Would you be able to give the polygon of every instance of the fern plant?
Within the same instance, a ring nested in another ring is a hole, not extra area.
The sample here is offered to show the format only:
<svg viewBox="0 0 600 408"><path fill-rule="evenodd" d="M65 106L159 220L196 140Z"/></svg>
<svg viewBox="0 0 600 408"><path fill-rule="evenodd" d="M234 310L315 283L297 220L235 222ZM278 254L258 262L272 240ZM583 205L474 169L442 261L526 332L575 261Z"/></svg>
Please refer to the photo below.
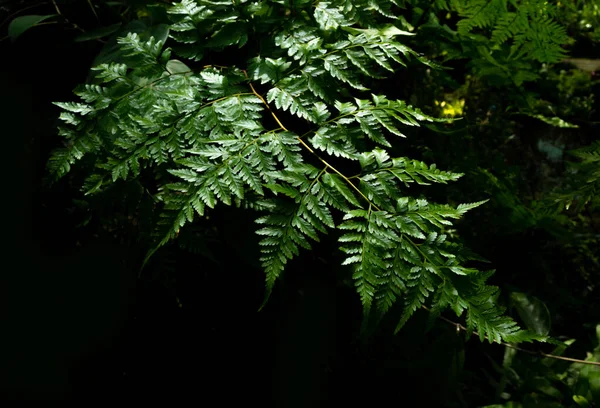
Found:
<svg viewBox="0 0 600 408"><path fill-rule="evenodd" d="M426 21L419 28L431 43L431 49L446 61L460 59L469 61L468 65L475 77L480 78L493 86L504 88L508 86L516 89L519 97L515 97L521 111L533 113L536 99L525 90L522 84L539 79L543 64L553 64L562 61L567 55L566 45L572 44L573 40L567 34L566 27L559 22L558 7L543 1L497 0L440 0L433 2L414 0L405 2L404 6L415 5L412 21Z"/></svg>
<svg viewBox="0 0 600 408"><path fill-rule="evenodd" d="M567 55L561 46L569 42L565 27L556 21L556 6L540 0L450 0L436 2L437 7L457 12L460 18L457 24L457 30L460 35L467 36L482 33L486 35L491 29L491 34L489 38L494 46L498 47L510 41L512 42L510 52L511 58L517 59L521 58L548 63L554 63L559 61Z"/></svg>
<svg viewBox="0 0 600 408"><path fill-rule="evenodd" d="M75 90L80 101L56 103L62 108L60 133L66 140L65 147L55 151L49 161L49 171L57 180L84 158L90 172L83 184L86 194L100 194L118 181L148 183L162 212L155 229L156 244L147 256L177 237L181 229L219 205L236 205L258 212L257 221L268 297L290 260L313 247L325 234L339 230L339 242L364 307L365 321L372 315L379 319L394 306L403 310L398 329L421 307L430 307L434 316L447 308L466 317L468 332L477 331L482 340L519 342L545 338L520 330L495 302L497 288L485 284L490 274L466 266L471 257L445 231L464 214L484 202L452 205L431 203L410 194L410 186L452 182L463 176L407 157L390 157L390 147L405 138L404 129L437 120L405 102L368 92L369 85L389 75L412 59L434 66L400 40L411 34L394 26L397 3L386 0L334 0L327 2L268 0L184 0L165 10L170 18L168 48L162 40L132 32L118 39L120 51L113 62L93 67L93 81Z"/></svg>

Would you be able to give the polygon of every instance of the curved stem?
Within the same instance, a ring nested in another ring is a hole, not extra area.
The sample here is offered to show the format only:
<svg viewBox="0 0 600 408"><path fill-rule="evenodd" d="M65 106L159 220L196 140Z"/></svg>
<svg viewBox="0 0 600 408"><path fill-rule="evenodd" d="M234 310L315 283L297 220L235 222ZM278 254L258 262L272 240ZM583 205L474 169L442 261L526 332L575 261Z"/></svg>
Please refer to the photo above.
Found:
<svg viewBox="0 0 600 408"><path fill-rule="evenodd" d="M361 190L353 184L346 176L325 160L314 151L307 143L297 136L297 139L303 147L307 149L311 153L327 167L333 171L341 177L364 199L374 208L378 211L381 211L377 206L368 199ZM266 100L258 93L249 81L249 85L254 95L258 97L263 103L271 114L279 126L285 131L289 131L282 123L270 107Z"/></svg>
<svg viewBox="0 0 600 408"><path fill-rule="evenodd" d="M600 362L589 361L578 359L554 355L546 353L539 351L535 351L524 349L508 343L502 342L500 344L507 347L529 354L554 359L573 362L576 363L590 365L600 366ZM456 327L457 331L463 331L467 332L467 328L460 324L444 317L440 315L439 319L444 321ZM479 336L479 333L473 330L472 335ZM422 308L430 312L431 310L427 307L423 305Z"/></svg>

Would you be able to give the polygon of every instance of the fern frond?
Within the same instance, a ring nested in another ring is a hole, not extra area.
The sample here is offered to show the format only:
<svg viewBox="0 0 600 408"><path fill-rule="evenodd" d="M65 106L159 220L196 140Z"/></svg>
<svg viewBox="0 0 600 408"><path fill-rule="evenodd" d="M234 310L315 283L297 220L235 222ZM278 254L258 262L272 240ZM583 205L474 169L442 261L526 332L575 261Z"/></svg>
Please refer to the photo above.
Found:
<svg viewBox="0 0 600 408"><path fill-rule="evenodd" d="M297 75L295 76L290 76L279 82L277 87L271 89L267 94L267 102L273 102L277 109L282 109L309 121L313 122L317 121L310 107L316 103L316 99L309 90L307 82L304 77Z"/></svg>
<svg viewBox="0 0 600 408"><path fill-rule="evenodd" d="M327 205L319 196L320 185L318 182L325 170L319 171L311 166L303 166L301 172L282 171L275 177L283 183L267 185L274 193L281 193L292 199L294 204L287 204L278 200L272 200L271 203L278 211L266 216L260 217L256 222L264 226L256 232L263 237L260 242L262 255L260 259L266 274L267 298L272 290L277 279L284 269L288 261L299 254L299 247L307 249L311 248L308 238L319 242L318 233L326 233L328 229L334 226L332 217Z"/></svg>
<svg viewBox="0 0 600 408"><path fill-rule="evenodd" d="M512 40L511 55L513 59L522 59L534 60L544 63L556 63L565 57L566 53L561 46L570 41L565 28L556 22L553 10L555 6L539 1L477 0L460 0L452 3L452 8L457 11L461 19L457 24L457 30L459 34L465 36L470 34L475 29L486 29L491 30L491 44L496 47Z"/></svg>
<svg viewBox="0 0 600 408"><path fill-rule="evenodd" d="M452 206L412 197L411 186L453 182L462 175L407 157L391 157L386 148L424 122L441 121L404 102L379 95L353 97L410 60L433 66L400 40L411 33L394 27L397 2L378 0L295 1L292 14L286 1L273 1L183 0L168 8L170 49L161 41L132 33L117 41L124 52L123 63L103 64L95 68L94 83L77 88L78 101L57 103L62 111L60 133L66 140L65 147L54 152L48 164L53 177L63 176L77 162L88 155L89 173L84 185L88 193L99 193L116 181L152 184L158 214L151 253L177 237L181 230L219 205L232 205L259 212L260 260L266 275L267 299L289 262L331 230L340 229L339 243L364 308L365 323L373 312L379 319L398 303L404 304L398 330L419 307L432 304L436 314L448 306L459 315L467 313L467 326L491 340L527 338L493 301L496 290L482 284L487 275L469 267L452 234L447 233L453 222L484 202ZM549 46L545 57L527 49L532 40L524 25L525 14L548 44L558 44L564 38L550 18L517 9L507 12L506 0L452 1L464 18L458 27L465 36L477 28L494 28L494 40L498 45L510 41L530 58L550 60L559 54ZM211 55L209 63L222 58L225 47L244 48L234 66L227 67L189 63ZM346 159L360 165L360 173L350 177L333 165ZM596 152L580 152L586 160L594 160ZM500 70L492 55L487 62ZM267 123L275 123L276 129L266 130ZM300 122L301 136L292 126Z"/></svg>
<svg viewBox="0 0 600 408"><path fill-rule="evenodd" d="M326 31L335 30L344 25L348 25L349 23L344 15L341 10L341 7L334 7L331 3L327 2L319 2L314 10L314 17L317 22L322 30Z"/></svg>
<svg viewBox="0 0 600 408"><path fill-rule="evenodd" d="M490 0L488 1L480 0L468 1L461 2L458 9L459 13L463 19L458 22L457 27L459 33L464 35L469 33L475 28L482 28L491 27L495 22L498 17L506 13L506 0Z"/></svg>
<svg viewBox="0 0 600 408"><path fill-rule="evenodd" d="M429 272L418 266L412 267L406 284L408 288L403 312L394 332L396 333L403 327L416 310L422 306L434 290L433 282L429 274Z"/></svg>

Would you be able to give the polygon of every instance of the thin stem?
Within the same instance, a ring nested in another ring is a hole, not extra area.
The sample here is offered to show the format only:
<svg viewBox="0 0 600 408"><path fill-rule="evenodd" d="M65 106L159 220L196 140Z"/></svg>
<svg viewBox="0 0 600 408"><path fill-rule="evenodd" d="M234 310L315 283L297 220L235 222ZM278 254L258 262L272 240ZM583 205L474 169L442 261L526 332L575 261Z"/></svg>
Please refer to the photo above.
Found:
<svg viewBox="0 0 600 408"><path fill-rule="evenodd" d="M341 177L361 196L369 203L369 205L376 209L378 212L382 210L379 208L366 197L363 192L359 189L342 173L314 152L314 150L301 139L297 138L302 145L311 153L316 157L329 168Z"/></svg>
<svg viewBox="0 0 600 408"><path fill-rule="evenodd" d="M283 125L279 119L271 109L267 102L255 89L252 84L249 81L249 85L251 89L253 94L259 98L266 107L267 109L271 114L279 126L285 131L289 132L289 130Z"/></svg>
<svg viewBox="0 0 600 408"><path fill-rule="evenodd" d="M99 18L99 17L91 1L92 0L87 0L87 2L95 17L98 22L100 21Z"/></svg>
<svg viewBox="0 0 600 408"><path fill-rule="evenodd" d="M57 4L55 0L52 0L52 2L58 15L62 17L66 23L70 25L75 29L79 31L85 35L86 31L75 23L70 21L67 17L63 15ZM105 44L107 42L99 38L94 39L98 42ZM88 0L88 2L90 5L94 14L95 14L97 19L98 19L98 17L92 5Z"/></svg>
<svg viewBox="0 0 600 408"><path fill-rule="evenodd" d="M71 25L76 29L82 32L83 33L85 33L85 30L84 30L76 24L72 22L66 17L63 15L55 0L52 0L52 2L58 15L62 17L66 23L70 24Z"/></svg>
<svg viewBox="0 0 600 408"><path fill-rule="evenodd" d="M554 355L546 353L539 351L534 351L521 348L505 342L501 342L500 344L506 347L508 347L528 354L540 356L559 360L568 361L581 364L600 366L600 362L588 361L572 358ZM440 315L439 319L444 321L456 327L457 331L463 331L468 332L467 328L460 324L444 317ZM422 308L430 312L431 310L427 307L422 305ZM473 330L472 335L479 336L479 333Z"/></svg>
<svg viewBox="0 0 600 408"><path fill-rule="evenodd" d="M56 11L58 15L62 16L62 14L55 0L52 0L52 2Z"/></svg>
<svg viewBox="0 0 600 408"><path fill-rule="evenodd" d="M361 196L374 208L378 211L381 211L377 206L368 199L360 189L359 189L342 173L321 157L305 142L301 138L297 136L297 139L303 147L304 147L311 153L327 167L333 171L341 177ZM250 87L255 96L257 96L261 100L273 117L279 126L285 131L289 131L282 123L270 107L266 100L258 93L250 82L249 83Z"/></svg>

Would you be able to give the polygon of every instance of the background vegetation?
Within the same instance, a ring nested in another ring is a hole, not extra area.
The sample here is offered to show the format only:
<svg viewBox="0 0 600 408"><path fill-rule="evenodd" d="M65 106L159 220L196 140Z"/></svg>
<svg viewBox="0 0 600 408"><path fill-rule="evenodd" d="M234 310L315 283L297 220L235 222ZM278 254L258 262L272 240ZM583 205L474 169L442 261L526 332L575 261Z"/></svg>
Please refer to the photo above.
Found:
<svg viewBox="0 0 600 408"><path fill-rule="evenodd" d="M55 135L60 110L50 102L73 100L71 90L91 77L89 68L115 58L116 38L130 32L165 37L165 4L140 1L7 2L2 5L3 97L7 237L5 274L9 279L7 298L3 394L6 399L110 400L120 397L133 401L225 401L229 404L259 401L276 407L419 401L418 406L594 406L600 404L600 367L541 357L537 351L600 362L600 318L597 189L598 178L599 82L600 7L593 0L551 4L537 1L403 1L394 6L398 28L416 34L401 40L436 66L422 64L415 58L370 89L406 101L432 116L455 120L420 127L401 143L402 154L464 175L458 182L425 190L431 201L455 203L490 200L468 214L448 232L490 263L482 268L497 270L490 282L503 288L496 302L523 327L558 340L558 344L519 345L535 354L467 338L456 326L439 319L431 326L428 313L420 309L397 335L392 334L402 312L401 306L360 337L363 309L347 270L341 267L335 240L326 240L290 263L265 308L256 313L264 298L264 281L254 215L234 207L216 207L205 220L183 227L175 241L159 249L138 277L153 236L153 225L143 221L153 207L141 189L118 183L101 195L83 196L80 183L88 173L82 165L51 187L46 184L48 156L63 142ZM206 65L228 64L243 57L229 50L208 54Z"/></svg>

